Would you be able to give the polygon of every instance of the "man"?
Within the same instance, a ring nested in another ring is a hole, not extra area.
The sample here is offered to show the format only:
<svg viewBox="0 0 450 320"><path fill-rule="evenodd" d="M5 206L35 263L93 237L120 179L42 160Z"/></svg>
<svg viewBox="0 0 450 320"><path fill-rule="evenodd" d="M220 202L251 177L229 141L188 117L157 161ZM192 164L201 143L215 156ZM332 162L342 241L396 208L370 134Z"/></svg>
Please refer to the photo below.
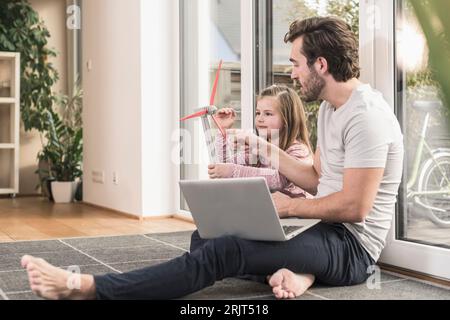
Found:
<svg viewBox="0 0 450 320"><path fill-rule="evenodd" d="M22 257L22 266L27 269L32 291L45 298L102 299L164 299L180 297L199 290L226 277L249 275L263 276L273 275L267 278L277 298L293 298L304 293L315 280L328 285L351 285L364 282L369 275L366 270L377 261L383 248L395 209L396 197L402 174L403 152L403 139L398 122L390 108L379 93L359 82L358 42L349 26L339 19L327 17L297 21L292 24L284 41L292 43L291 61L293 65L292 77L301 84L301 92L306 101L324 100L319 111L318 128L318 145L313 166L302 164L275 147L270 145L270 154L279 154L279 171L300 187L316 195L315 199L292 199L280 193L272 195L280 217L295 216L306 218L318 218L324 221L286 242L270 242L250 241L229 236L208 240L201 239L196 231L192 236L191 252L162 264L122 274L109 274L101 276L81 275L79 289L70 289L71 274L48 264L44 260L28 256Z"/></svg>

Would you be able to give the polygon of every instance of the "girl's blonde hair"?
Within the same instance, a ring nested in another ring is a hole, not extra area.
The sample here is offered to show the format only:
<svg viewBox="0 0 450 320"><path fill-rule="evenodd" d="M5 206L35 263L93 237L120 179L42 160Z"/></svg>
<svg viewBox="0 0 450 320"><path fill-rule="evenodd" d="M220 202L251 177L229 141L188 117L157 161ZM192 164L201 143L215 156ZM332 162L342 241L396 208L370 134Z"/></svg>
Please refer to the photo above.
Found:
<svg viewBox="0 0 450 320"><path fill-rule="evenodd" d="M263 90L258 96L257 102L265 97L275 97L279 105L279 109L284 126L280 129L279 138L279 148L283 150L287 149L297 140L307 145L311 153L312 152L308 129L306 125L306 116L302 102L298 94L292 89L283 85L273 85Z"/></svg>

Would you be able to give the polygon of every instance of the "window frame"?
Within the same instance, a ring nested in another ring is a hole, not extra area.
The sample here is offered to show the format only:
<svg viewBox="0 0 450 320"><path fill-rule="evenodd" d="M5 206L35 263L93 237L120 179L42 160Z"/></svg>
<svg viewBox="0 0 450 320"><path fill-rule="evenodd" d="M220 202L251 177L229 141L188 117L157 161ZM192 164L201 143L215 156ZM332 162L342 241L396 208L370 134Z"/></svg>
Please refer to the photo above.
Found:
<svg viewBox="0 0 450 320"><path fill-rule="evenodd" d="M185 51L185 43L193 44L198 48L201 31L201 19L208 15L201 12L202 8L198 4L209 0L201 0L194 5L190 4L194 10L187 12L186 7L185 0L179 0L180 29L180 63L182 67L180 69L180 111L185 104L191 104L199 105L200 97L202 91L198 72L202 59L199 54ZM241 24L241 129L253 129L254 125L255 77L255 48L254 44L256 1L252 1L240 0ZM189 211L182 209L182 196L178 184L175 187L176 192L175 196L176 202L176 214L184 218L193 219ZM196 21L195 25L191 25L193 32L187 33L184 27L186 20L186 14L190 14L190 21ZM203 141L197 140L199 153L205 152L205 147ZM177 173L178 181L184 176L183 165L180 165ZM207 178L204 171L201 175L199 171L200 178ZM194 132L194 136L201 137L200 132ZM198 127L192 126L193 131L198 131Z"/></svg>
<svg viewBox="0 0 450 320"><path fill-rule="evenodd" d="M403 113L401 102L397 96L397 82L396 71L397 63L395 53L396 12L397 0L393 1L389 0L377 0L376 3L379 9L383 14L378 15L380 20L374 28L374 36L373 40L374 54L373 64L374 76L374 88L382 92L385 98L391 106L394 106L394 110L399 118L402 119ZM450 250L444 248L398 239L397 235L398 227L402 225L398 222L400 206L405 205L397 201L397 208L390 232L389 232L385 249L383 251L379 261L382 263L411 270L433 276L445 279L450 279ZM406 183L403 179L399 192L403 192L403 184ZM374 0L365 0L367 2Z"/></svg>

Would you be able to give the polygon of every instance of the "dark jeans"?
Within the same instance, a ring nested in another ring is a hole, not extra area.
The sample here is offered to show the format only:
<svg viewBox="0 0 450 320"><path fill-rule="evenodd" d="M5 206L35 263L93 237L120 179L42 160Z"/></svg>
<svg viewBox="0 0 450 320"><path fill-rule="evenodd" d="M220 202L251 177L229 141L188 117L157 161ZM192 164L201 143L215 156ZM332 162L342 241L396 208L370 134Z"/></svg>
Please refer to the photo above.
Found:
<svg viewBox="0 0 450 320"><path fill-rule="evenodd" d="M272 274L281 268L286 268L296 273L309 274L315 275L318 282L329 285L338 286L354 285L364 282L369 276L366 269L375 263L358 241L342 224L320 223L290 240L283 242L251 241L229 236L207 240L201 239L197 231L192 234L191 247L191 252L161 264L121 274L108 274L94 277L98 299L169 299L181 297L212 285L217 281L229 277L248 277L256 279L263 279L267 275Z"/></svg>

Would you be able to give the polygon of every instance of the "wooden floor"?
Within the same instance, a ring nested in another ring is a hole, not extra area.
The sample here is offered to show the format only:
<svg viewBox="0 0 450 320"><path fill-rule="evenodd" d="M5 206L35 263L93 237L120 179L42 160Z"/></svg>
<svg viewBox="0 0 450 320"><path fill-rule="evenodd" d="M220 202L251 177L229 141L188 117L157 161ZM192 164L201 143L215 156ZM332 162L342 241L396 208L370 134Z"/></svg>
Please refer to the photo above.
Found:
<svg viewBox="0 0 450 320"><path fill-rule="evenodd" d="M6 242L26 240L37 240L61 238L137 234L195 230L195 224L172 218L161 218L141 221L115 212L80 203L66 204L54 204L45 198L33 197L26 198L6 199L0 199L0 242Z"/></svg>

